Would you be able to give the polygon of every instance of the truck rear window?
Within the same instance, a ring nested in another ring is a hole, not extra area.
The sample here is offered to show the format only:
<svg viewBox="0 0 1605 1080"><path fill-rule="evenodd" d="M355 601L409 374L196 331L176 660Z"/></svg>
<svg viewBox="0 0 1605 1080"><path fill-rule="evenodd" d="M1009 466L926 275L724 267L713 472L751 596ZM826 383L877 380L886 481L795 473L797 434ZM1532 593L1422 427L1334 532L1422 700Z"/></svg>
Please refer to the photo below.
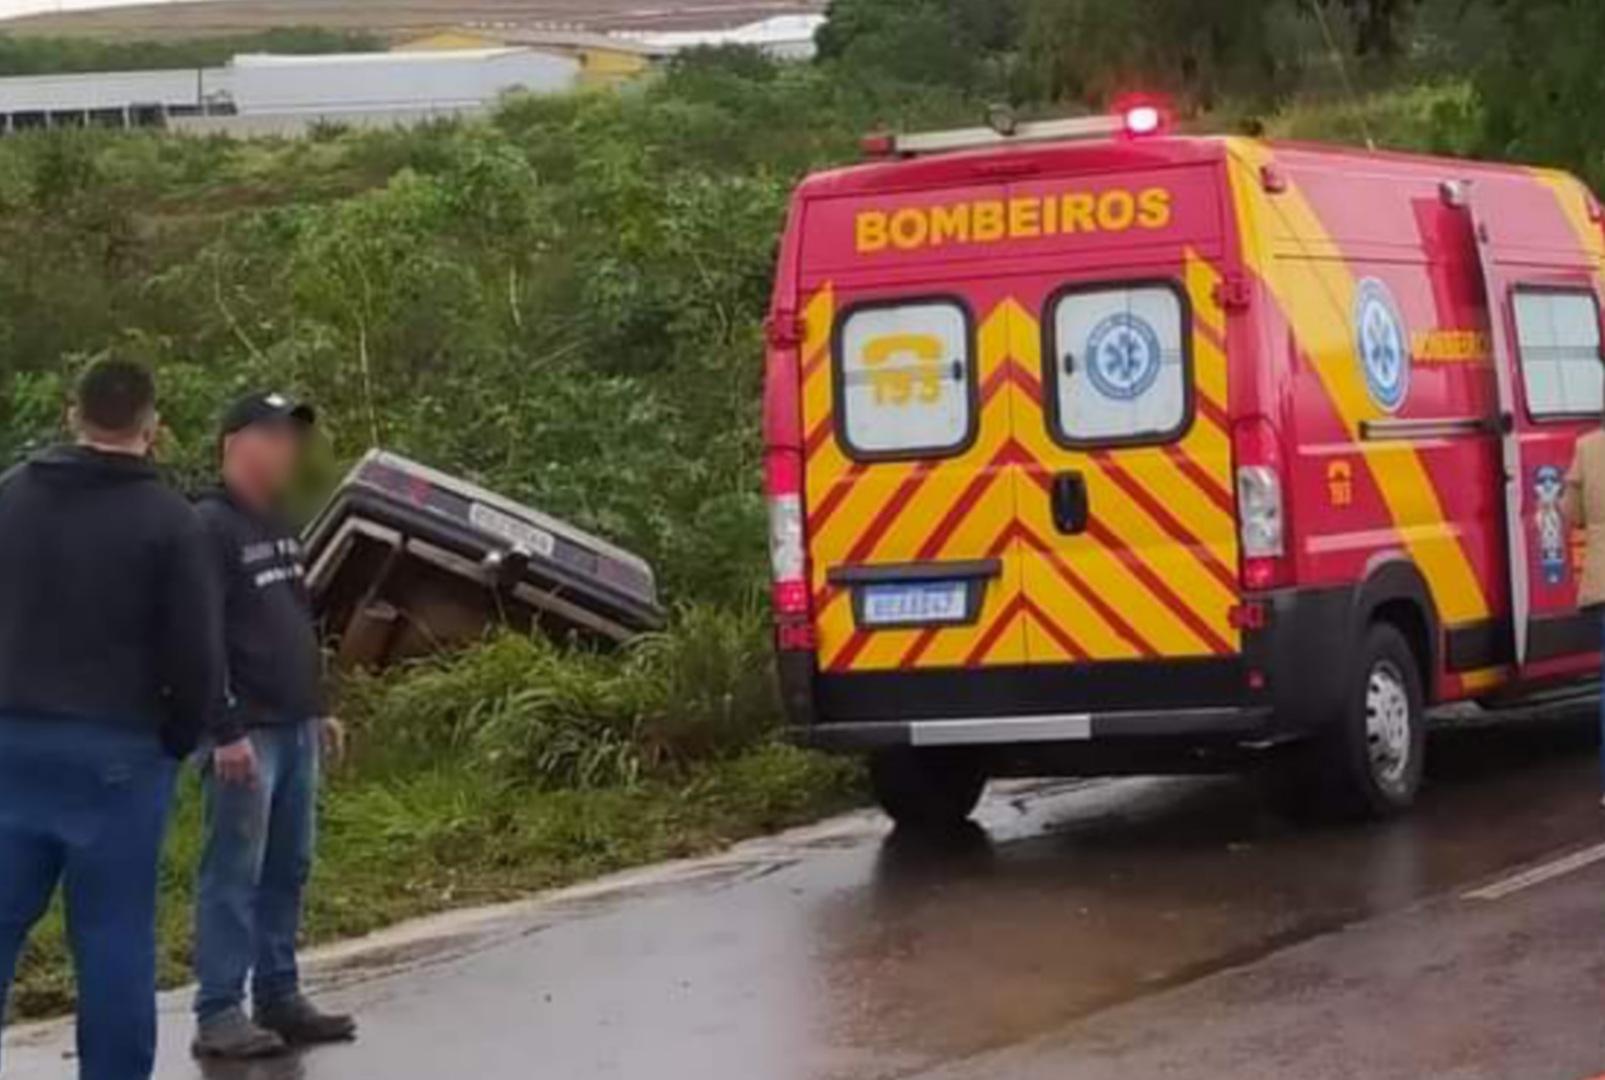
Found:
<svg viewBox="0 0 1605 1080"><path fill-rule="evenodd" d="M955 299L922 299L860 305L849 310L838 325L836 345L839 434L850 455L868 459L935 456L959 452L973 439L975 426L975 390L972 323L967 309Z"/></svg>
<svg viewBox="0 0 1605 1080"><path fill-rule="evenodd" d="M1122 445L1165 442L1180 435L1189 423L1192 408L1188 350L1188 314L1180 292L1168 281L1064 290L1050 301L1047 317L1051 424L1056 438L1069 445Z"/></svg>

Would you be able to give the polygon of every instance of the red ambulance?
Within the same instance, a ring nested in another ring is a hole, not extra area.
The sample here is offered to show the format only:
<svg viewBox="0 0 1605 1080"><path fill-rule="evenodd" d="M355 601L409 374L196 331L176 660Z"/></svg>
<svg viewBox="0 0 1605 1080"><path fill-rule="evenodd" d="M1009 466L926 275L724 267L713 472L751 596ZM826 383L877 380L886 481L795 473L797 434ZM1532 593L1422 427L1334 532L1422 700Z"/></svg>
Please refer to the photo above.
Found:
<svg viewBox="0 0 1605 1080"><path fill-rule="evenodd" d="M1160 773L1235 768L1282 747L1340 807L1384 815L1409 807L1421 782L1426 710L1447 702L1512 698L1598 676L1601 626L1576 610L1577 552L1559 507L1574 440L1605 408L1600 299L1605 249L1599 202L1573 177L1542 170L1246 139L1172 137L1158 109L1142 106L1117 115L870 140L878 161L810 177L794 196L768 326L765 432L778 647L786 707L803 741L825 748L870 752L877 796L899 823L934 826L963 819L992 775Z"/></svg>

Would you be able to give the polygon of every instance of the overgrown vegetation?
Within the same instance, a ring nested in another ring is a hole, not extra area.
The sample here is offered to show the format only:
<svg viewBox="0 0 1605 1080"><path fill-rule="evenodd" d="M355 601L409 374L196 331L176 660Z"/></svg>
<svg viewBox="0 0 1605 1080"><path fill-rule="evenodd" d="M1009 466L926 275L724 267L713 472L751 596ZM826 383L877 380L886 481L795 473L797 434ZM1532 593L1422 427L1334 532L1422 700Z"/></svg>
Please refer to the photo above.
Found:
<svg viewBox="0 0 1605 1080"><path fill-rule="evenodd" d="M7 461L56 435L67 381L88 357L115 348L149 359L163 382L168 459L183 480L208 468L212 421L223 402L248 386L283 386L319 403L336 464L380 442L575 520L649 556L680 612L670 633L613 658L507 637L460 657L348 684L342 697L357 734L356 757L334 781L311 931L320 938L367 929L410 913L513 894L641 859L680 853L836 806L858 790L853 769L779 746L761 596L764 533L758 471L761 322L788 189L805 171L851 159L863 130L971 122L1000 98L1031 112L1098 108L1131 89L1169 91L1189 124L1557 163L1605 181L1600 140L1605 23L1591 0L835 0L818 65L780 67L742 50L695 53L631 92L510 99L492 120L387 132L322 132L310 140L242 142L86 131L33 134L0 141L0 457ZM186 788L166 881L166 974L182 975L196 823L194 792ZM17 1003L32 1012L66 1004L59 936L50 934L28 962Z"/></svg>
<svg viewBox="0 0 1605 1080"><path fill-rule="evenodd" d="M256 33L217 36L177 41L147 40L116 41L84 37L19 36L0 34L0 76L79 73L191 68L221 65L237 54L257 52L300 54L373 51L385 48L382 38L361 32L339 32L313 27L288 27Z"/></svg>

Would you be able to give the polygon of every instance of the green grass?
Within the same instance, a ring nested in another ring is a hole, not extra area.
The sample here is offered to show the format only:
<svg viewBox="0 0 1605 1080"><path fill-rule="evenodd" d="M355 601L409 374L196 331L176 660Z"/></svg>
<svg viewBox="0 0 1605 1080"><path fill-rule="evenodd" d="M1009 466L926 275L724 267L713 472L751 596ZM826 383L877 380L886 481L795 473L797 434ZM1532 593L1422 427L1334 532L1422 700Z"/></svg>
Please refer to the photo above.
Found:
<svg viewBox="0 0 1605 1080"><path fill-rule="evenodd" d="M777 739L778 715L761 618L756 614L694 610L681 613L673 630L615 656L586 653L516 636L502 637L457 658L422 664L385 677L359 679L346 686L343 701L354 735L352 755L329 779L323 799L319 861L308 897L306 939L314 943L354 936L426 913L507 900L639 864L709 852L740 839L817 819L863 801L863 780L857 764L784 746ZM166 987L188 981L194 871L200 844L199 784L191 772L182 781L163 867L160 910L161 980ZM69 1012L74 1000L60 913L54 910L36 932L20 968L11 1006L19 1019Z"/></svg>

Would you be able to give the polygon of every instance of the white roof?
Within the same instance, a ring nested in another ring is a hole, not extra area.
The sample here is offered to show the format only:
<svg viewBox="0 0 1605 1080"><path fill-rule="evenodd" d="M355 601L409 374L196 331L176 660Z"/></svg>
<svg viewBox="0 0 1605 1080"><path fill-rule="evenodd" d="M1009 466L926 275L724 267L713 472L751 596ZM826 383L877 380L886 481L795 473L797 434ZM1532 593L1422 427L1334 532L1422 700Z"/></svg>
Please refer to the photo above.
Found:
<svg viewBox="0 0 1605 1080"><path fill-rule="evenodd" d="M43 14L54 14L159 3L185 2L185 0L0 0L0 19L4 19Z"/></svg>
<svg viewBox="0 0 1605 1080"><path fill-rule="evenodd" d="M646 31L619 32L618 36L666 49L688 48L706 45L747 45L759 47L811 42L818 29L826 22L826 16L817 14L780 15L758 22L724 30Z"/></svg>
<svg viewBox="0 0 1605 1080"><path fill-rule="evenodd" d="M376 51L349 53L287 54L249 53L235 55L231 62L235 67L276 68L310 67L321 68L337 67L342 68L366 65L393 67L406 65L435 66L457 60L464 61L486 60L531 52L527 47L496 47L476 49L409 51L390 52Z"/></svg>

